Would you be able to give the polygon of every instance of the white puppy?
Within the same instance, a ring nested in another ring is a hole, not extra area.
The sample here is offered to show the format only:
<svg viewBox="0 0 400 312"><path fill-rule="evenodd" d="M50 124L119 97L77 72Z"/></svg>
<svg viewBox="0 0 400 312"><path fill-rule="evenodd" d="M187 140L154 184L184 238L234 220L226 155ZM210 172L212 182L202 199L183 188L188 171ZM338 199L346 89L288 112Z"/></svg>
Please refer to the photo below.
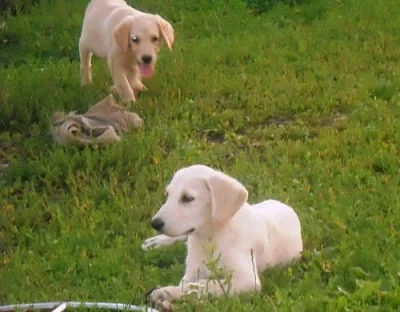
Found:
<svg viewBox="0 0 400 312"><path fill-rule="evenodd" d="M160 16L141 12L131 7L123 0L92 0L89 4L85 13L79 45L81 68L81 84L90 84L92 80L91 67L91 59L93 54L106 59L114 82L114 90L120 95L122 102L128 102L136 99L135 93L142 91L145 87L141 82L141 77L148 78L152 76L160 46L161 39L165 40L171 51L174 40L174 32L172 26Z"/></svg>
<svg viewBox="0 0 400 312"><path fill-rule="evenodd" d="M187 253L185 274L179 285L160 288L151 291L150 298L154 302L172 301L191 291L194 282L202 290L217 296L227 292L237 293L261 289L259 272L269 267L286 264L301 256L303 246L299 218L291 207L275 200L269 200L253 205L247 203L248 192L241 183L223 173L202 165L194 165L177 171L166 189L167 200L150 222L152 227L163 234L147 239L141 248L157 247L187 238ZM216 279L209 264L211 259L217 259L218 269L225 271L225 279Z"/></svg>

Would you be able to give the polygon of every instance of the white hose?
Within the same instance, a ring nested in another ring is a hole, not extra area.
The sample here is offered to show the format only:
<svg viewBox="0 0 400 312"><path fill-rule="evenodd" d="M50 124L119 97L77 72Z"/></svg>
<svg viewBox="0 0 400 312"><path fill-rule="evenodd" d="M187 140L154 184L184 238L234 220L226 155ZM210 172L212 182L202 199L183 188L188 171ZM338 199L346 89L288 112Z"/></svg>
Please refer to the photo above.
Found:
<svg viewBox="0 0 400 312"><path fill-rule="evenodd" d="M158 310L141 306L137 306L128 304L118 303L92 302L46 302L44 303L39 303L17 304L0 306L0 312L9 312L14 311L18 309L23 310L27 309L40 310L42 309L47 310L53 310L53 312L61 312L68 308L74 308L83 307L90 308L94 307L101 308L125 311L123 310L130 311L155 312L158 312Z"/></svg>

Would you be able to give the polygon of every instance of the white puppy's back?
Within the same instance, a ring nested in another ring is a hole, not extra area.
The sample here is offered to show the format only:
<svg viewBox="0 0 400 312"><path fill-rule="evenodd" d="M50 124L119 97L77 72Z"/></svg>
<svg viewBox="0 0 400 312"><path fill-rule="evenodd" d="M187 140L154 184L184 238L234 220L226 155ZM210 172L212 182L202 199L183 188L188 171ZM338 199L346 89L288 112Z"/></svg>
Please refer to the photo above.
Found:
<svg viewBox="0 0 400 312"><path fill-rule="evenodd" d="M263 267L268 267L291 262L292 260L301 256L301 252L303 248L300 220L294 210L290 207L281 202L274 200L267 200L257 204L252 205L251 209L257 209L257 214L267 222L268 240L267 248L265 250L265 255L259 258L266 261L265 265L259 264Z"/></svg>

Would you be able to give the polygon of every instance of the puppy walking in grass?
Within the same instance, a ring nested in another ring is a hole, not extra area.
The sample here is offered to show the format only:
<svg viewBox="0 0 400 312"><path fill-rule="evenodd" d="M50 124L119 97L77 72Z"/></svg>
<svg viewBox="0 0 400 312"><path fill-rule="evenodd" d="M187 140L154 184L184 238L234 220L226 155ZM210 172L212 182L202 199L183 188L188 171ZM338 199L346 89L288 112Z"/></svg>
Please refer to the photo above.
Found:
<svg viewBox="0 0 400 312"><path fill-rule="evenodd" d="M163 234L145 240L142 249L147 249L187 239L187 253L185 274L179 285L160 288L153 290L150 295L151 300L156 303L173 301L190 291L194 284L206 292L218 296L229 290L230 294L257 290L261 288L259 273L269 267L287 264L301 256L303 246L299 218L292 208L276 200L269 200L253 205L247 204L248 192L241 183L223 173L202 165L195 165L177 171L166 189L167 200L150 222L152 227ZM210 249L206 246L211 246L211 258L218 259L217 266L226 272L227 279L215 279L207 263L209 263Z"/></svg>
<svg viewBox="0 0 400 312"><path fill-rule="evenodd" d="M141 12L131 7L123 0L92 0L89 4L85 13L79 45L81 78L81 85L92 83L91 60L93 54L107 60L114 84L113 89L120 97L122 102L136 101L136 94L146 88L142 83L141 78L150 78L154 72L161 41L165 41L171 51L174 40L174 31L171 25L160 16Z"/></svg>

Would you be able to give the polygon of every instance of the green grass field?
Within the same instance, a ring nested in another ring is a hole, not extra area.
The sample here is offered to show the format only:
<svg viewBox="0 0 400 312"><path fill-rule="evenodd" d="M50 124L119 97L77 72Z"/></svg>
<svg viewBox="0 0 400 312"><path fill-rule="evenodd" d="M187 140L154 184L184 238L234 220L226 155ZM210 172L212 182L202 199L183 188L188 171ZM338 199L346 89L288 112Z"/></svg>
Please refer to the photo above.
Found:
<svg viewBox="0 0 400 312"><path fill-rule="evenodd" d="M177 168L196 163L203 163L222 170L238 179L248 188L251 202L274 197L296 208L302 222L305 248L303 260L289 267L267 271L262 274L262 293L199 301L190 297L174 305L177 311L400 311L400 306L400 159L400 0L310 0L297 6L277 5L260 15L250 11L245 0L217 1L196 0L130 1L136 8L159 13L174 25L176 37L173 53L162 49L155 77L145 83L149 89L131 106L144 120L144 129L125 136L120 144L98 148L59 147L50 140L49 126L52 113L57 110L83 112L108 94L112 82L105 61L94 60L94 84L80 88L78 42L86 0L40 0L13 15L0 17L0 236L0 304L62 300L119 302L145 304L144 291L153 286L178 283L184 272L185 248L183 244L144 253L139 249L143 240L154 234L148 223L163 201L163 189Z"/></svg>

